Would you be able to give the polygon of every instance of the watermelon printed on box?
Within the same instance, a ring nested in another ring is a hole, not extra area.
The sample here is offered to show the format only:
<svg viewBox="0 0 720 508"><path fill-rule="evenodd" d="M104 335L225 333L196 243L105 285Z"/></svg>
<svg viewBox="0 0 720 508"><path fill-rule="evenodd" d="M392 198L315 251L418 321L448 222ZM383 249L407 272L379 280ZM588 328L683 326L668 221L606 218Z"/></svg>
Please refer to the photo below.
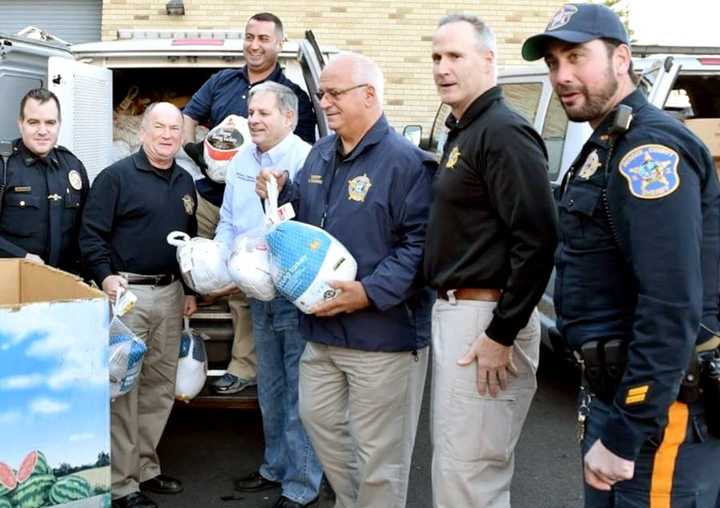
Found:
<svg viewBox="0 0 720 508"><path fill-rule="evenodd" d="M110 491L110 424L108 358L108 329L110 314L106 298L100 293L81 288L69 290L67 281L52 279L57 271L52 271L46 282L48 287L61 289L56 300L12 303L0 301L0 435L13 438L3 440L0 450L0 508L42 508L48 506L80 508L103 508ZM0 282L2 282L4 264L0 262Z"/></svg>

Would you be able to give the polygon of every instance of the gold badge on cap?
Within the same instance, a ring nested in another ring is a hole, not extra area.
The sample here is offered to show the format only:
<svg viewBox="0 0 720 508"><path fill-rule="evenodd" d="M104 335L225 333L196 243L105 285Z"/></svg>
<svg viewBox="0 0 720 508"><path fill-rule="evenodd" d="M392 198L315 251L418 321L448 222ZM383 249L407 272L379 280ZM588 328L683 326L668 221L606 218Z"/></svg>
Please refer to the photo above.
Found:
<svg viewBox="0 0 720 508"><path fill-rule="evenodd" d="M448 157L445 167L449 169L454 169L454 168L458 161L460 156L460 152L457 146L455 146L451 151Z"/></svg>
<svg viewBox="0 0 720 508"><path fill-rule="evenodd" d="M68 179L71 186L74 190L82 190L82 179L80 173L76 170L71 170L68 174Z"/></svg>
<svg viewBox="0 0 720 508"><path fill-rule="evenodd" d="M187 194L182 197L183 204L187 215L193 215L194 207L194 201L193 197L188 194Z"/></svg>
<svg viewBox="0 0 720 508"><path fill-rule="evenodd" d="M578 176L583 179L587 180L591 178L596 172L598 168L602 166L598 155L597 150L593 150L589 155L585 161L580 171Z"/></svg>
<svg viewBox="0 0 720 508"><path fill-rule="evenodd" d="M349 199L355 201L364 202L366 196L372 184L370 180L365 173L361 176L359 176L348 181L348 187Z"/></svg>

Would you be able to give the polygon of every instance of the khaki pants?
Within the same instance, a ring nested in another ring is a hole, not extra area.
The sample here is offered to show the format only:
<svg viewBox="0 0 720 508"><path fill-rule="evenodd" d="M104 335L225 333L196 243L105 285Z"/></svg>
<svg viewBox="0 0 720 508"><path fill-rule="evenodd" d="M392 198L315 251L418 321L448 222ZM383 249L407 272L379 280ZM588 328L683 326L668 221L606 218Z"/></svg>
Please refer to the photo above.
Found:
<svg viewBox="0 0 720 508"><path fill-rule="evenodd" d="M111 445L112 487L113 497L123 497L138 490L138 484L161 474L160 464L156 449L162 435L174 402L174 390L182 327L182 317L184 298L182 285L178 281L166 286L131 285L130 290L139 298L134 309L121 320L146 343L147 348L137 386L130 392L111 403Z"/></svg>
<svg viewBox="0 0 720 508"><path fill-rule="evenodd" d="M518 372L517 377L510 376L509 386L494 399L488 394L480 397L476 387L476 362L465 368L457 365L457 360L464 355L474 339L483 333L491 321L496 303L460 300L453 304L439 298L433 307L432 322L433 358L431 413L433 507L438 508L510 508L510 487L514 466L514 450L537 386L535 375L539 356L540 329L537 311L533 313L526 327L520 331L513 347L513 359Z"/></svg>
<svg viewBox="0 0 720 508"><path fill-rule="evenodd" d="M256 375L256 361L255 347L252 329L252 321L248 303L244 294L238 294L228 297L228 304L232 318L234 329L234 336L230 363L227 368L228 372L243 379L254 379ZM216 227L219 221L219 208L197 194L198 205L196 215L198 226L198 236L213 239Z"/></svg>
<svg viewBox="0 0 720 508"><path fill-rule="evenodd" d="M405 508L410 464L421 404L428 359L428 347L418 352L416 357L411 352L389 353L360 351L308 342L301 359L299 401L300 415L329 481L336 493L336 508Z"/></svg>

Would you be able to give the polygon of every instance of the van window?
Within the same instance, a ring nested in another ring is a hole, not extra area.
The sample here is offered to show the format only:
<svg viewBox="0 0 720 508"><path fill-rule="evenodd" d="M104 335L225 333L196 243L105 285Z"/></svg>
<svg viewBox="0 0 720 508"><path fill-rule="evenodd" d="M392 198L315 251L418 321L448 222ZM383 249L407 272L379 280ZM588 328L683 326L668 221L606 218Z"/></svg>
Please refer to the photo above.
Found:
<svg viewBox="0 0 720 508"><path fill-rule="evenodd" d="M539 103L543 88L543 84L539 82L533 83L508 83L500 85L504 96L513 109L524 116L532 126L534 125Z"/></svg>
<svg viewBox="0 0 720 508"><path fill-rule="evenodd" d="M549 177L551 181L555 181L559 175L568 122L567 116L556 93L553 92L549 104L543 127L542 136L545 142L548 152L548 165Z"/></svg>
<svg viewBox="0 0 720 508"><path fill-rule="evenodd" d="M665 109L679 117L683 120L689 118L715 118L720 116L720 73L710 74L685 74L681 72L677 79L665 105Z"/></svg>
<svg viewBox="0 0 720 508"><path fill-rule="evenodd" d="M17 108L21 99L28 90L39 87L43 85L42 79L36 76L31 76L19 74L15 75L12 71L4 70L0 76L0 96L3 102L10 114L5 114L0 117L0 140L10 140L19 136L17 125Z"/></svg>

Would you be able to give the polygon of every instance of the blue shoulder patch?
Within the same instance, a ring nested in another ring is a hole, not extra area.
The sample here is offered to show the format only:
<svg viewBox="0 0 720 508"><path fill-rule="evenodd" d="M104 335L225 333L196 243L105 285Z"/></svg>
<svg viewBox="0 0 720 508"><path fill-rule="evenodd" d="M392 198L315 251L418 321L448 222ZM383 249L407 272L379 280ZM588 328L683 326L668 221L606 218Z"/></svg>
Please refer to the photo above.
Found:
<svg viewBox="0 0 720 508"><path fill-rule="evenodd" d="M619 163L619 172L626 178L630 192L636 197L643 199L658 199L671 194L679 187L680 181L678 170L679 156L677 152L663 145L650 144L638 146L625 155Z"/></svg>

